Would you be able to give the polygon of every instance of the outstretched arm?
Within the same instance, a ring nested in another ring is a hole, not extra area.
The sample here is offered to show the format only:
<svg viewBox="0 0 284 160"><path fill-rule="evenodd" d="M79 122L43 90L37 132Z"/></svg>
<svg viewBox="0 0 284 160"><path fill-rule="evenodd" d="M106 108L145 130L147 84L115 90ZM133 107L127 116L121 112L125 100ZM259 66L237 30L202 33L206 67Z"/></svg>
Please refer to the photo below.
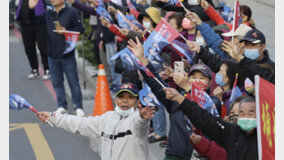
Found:
<svg viewBox="0 0 284 160"><path fill-rule="evenodd" d="M49 112L38 112L37 115L42 122L45 123L47 119L49 121L57 127L63 129L72 133L79 133L84 136L93 137L99 137L101 132L100 131L100 117L102 116L88 117L81 117L70 115L64 114L66 115L57 114Z"/></svg>
<svg viewBox="0 0 284 160"><path fill-rule="evenodd" d="M169 99L178 102L180 105L180 107L184 114L188 117L192 124L210 138L216 142L224 148L227 149L228 146L227 141L232 137L235 132L234 130L238 127L225 122L219 117L214 117L214 116L203 109L195 102L187 99L176 91L175 89L171 88L165 88L166 96Z"/></svg>

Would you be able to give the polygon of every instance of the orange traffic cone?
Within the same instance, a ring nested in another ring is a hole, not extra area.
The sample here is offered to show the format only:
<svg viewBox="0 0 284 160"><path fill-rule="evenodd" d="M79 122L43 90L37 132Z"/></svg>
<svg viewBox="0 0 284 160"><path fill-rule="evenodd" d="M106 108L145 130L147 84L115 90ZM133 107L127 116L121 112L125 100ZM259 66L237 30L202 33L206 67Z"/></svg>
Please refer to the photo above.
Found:
<svg viewBox="0 0 284 160"><path fill-rule="evenodd" d="M93 116L101 115L108 111L114 110L108 85L107 80L106 74L105 73L103 64L99 64L99 67L97 81L96 88L95 101L93 113Z"/></svg>

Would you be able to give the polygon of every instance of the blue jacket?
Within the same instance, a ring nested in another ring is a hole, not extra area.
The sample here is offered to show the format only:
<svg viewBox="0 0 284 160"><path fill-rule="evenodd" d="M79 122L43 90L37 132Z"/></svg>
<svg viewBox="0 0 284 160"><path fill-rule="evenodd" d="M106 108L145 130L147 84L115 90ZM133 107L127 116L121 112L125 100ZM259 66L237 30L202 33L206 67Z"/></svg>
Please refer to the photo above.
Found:
<svg viewBox="0 0 284 160"><path fill-rule="evenodd" d="M223 39L221 39L219 35L216 33L214 31L207 23L203 23L203 22L199 25L197 25L197 29L199 30L205 41L208 47L212 48L216 54L217 53L222 59L226 59L227 56L226 55L218 46L222 43Z"/></svg>
<svg viewBox="0 0 284 160"><path fill-rule="evenodd" d="M45 21L47 29L47 50L48 56L55 58L60 58L68 56L74 56L74 51L71 52L67 54L63 55L65 48L65 37L64 35L60 35L55 32L52 31L55 30L54 21L59 21L59 22L61 26L66 28L66 30L71 31L76 31L82 33L84 32L84 28L81 21L80 16L74 8L69 6L65 5L65 7L61 9L57 14L54 9L50 9L45 12L43 16L44 16Z"/></svg>
<svg viewBox="0 0 284 160"><path fill-rule="evenodd" d="M166 109L170 115L170 129L168 137L168 145L166 150L166 154L180 157L186 159L186 158L190 159L191 156L193 151L193 148L189 138L192 132L191 130L189 133L186 127L185 116L181 110L179 108L179 104L176 102L166 99L166 95L161 86L158 82L151 77L148 77L144 71L140 69L140 71L146 82L149 86L154 94L157 98L166 108ZM158 80L164 84L162 85L169 87L159 76L154 67L149 63L147 67L155 76Z"/></svg>

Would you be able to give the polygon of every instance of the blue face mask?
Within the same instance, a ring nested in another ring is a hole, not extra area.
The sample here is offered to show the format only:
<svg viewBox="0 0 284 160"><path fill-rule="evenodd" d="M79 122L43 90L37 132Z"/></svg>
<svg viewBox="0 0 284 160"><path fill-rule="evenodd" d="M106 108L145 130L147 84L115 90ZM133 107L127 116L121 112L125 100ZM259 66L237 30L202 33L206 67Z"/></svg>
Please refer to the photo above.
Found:
<svg viewBox="0 0 284 160"><path fill-rule="evenodd" d="M249 58L253 60L257 59L259 56L259 50L257 49L244 49L244 53L245 57Z"/></svg>
<svg viewBox="0 0 284 160"><path fill-rule="evenodd" d="M227 83L223 81L223 75L222 75L218 73L217 73L215 77L215 80L217 84L221 87L222 87Z"/></svg>

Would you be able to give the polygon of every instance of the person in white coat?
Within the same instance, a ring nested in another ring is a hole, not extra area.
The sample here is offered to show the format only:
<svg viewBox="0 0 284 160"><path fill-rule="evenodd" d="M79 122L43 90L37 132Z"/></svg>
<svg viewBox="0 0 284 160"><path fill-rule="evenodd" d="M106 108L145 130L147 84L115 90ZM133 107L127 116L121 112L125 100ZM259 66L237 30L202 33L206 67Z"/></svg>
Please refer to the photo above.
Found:
<svg viewBox="0 0 284 160"><path fill-rule="evenodd" d="M90 138L101 137L101 160L131 160L135 159L144 160L149 160L148 147L148 142L147 137L150 125L150 119L155 116L152 114L155 113L154 107L149 106L142 108L138 96L139 90L135 84L128 83L126 84L122 84L117 91L114 101L116 105L115 111L108 111L100 116L90 117L81 117L65 114L64 115L50 112L39 112L37 115L42 122L46 123L46 119L57 127L73 133L77 133Z"/></svg>

